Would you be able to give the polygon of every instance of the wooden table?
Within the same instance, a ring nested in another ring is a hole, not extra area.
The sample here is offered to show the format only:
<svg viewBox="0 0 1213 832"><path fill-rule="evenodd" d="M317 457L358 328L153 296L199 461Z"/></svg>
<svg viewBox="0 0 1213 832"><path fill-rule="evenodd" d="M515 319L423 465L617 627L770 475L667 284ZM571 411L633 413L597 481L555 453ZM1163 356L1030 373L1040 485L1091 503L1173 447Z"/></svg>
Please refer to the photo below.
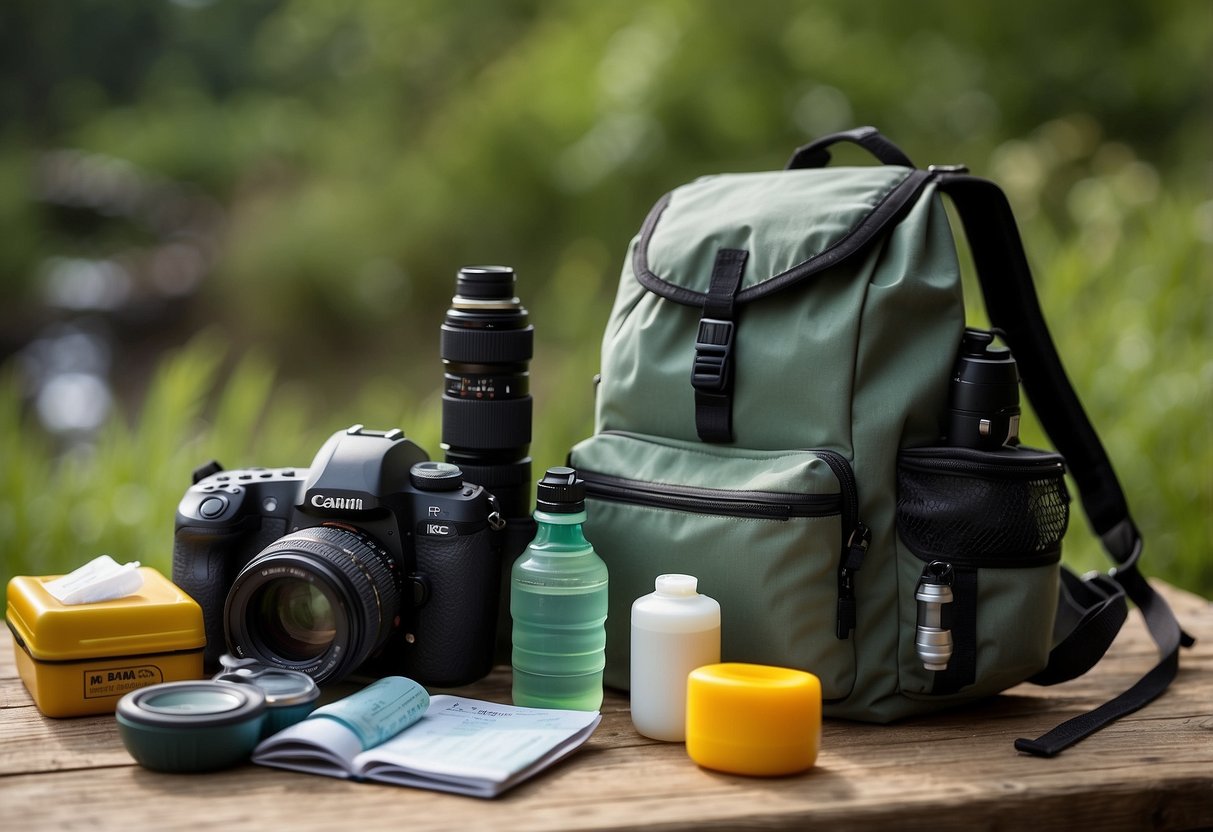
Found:
<svg viewBox="0 0 1213 832"><path fill-rule="evenodd" d="M854 828L914 829L1033 828L1103 829L1188 828L1213 825L1213 604L1170 587L1160 587L1198 644L1183 655L1179 677L1163 698L1050 761L1023 756L1012 750L1013 738L1035 735L1129 685L1154 662L1154 650L1135 611L1105 661L1085 678L1050 689L1021 686L982 705L889 727L827 721L818 766L803 775L772 779L744 778L702 770L689 760L682 745L657 743L639 736L631 726L626 697L608 693L602 725L583 749L556 767L493 801L290 773L250 765L207 775L168 775L141 769L124 751L112 717L48 720L36 710L17 676L9 638L0 639L0 804L6 829L332 829L561 829L786 827L835 831ZM461 694L508 702L508 670L502 669Z"/></svg>

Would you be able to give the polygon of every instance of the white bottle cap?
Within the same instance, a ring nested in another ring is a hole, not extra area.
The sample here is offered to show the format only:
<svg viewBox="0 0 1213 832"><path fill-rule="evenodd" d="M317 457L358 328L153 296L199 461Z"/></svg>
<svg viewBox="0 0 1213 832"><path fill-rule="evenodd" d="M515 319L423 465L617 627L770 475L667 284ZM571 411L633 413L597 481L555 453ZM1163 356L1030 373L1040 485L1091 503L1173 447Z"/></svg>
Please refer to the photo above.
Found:
<svg viewBox="0 0 1213 832"><path fill-rule="evenodd" d="M663 574L655 578L655 591L635 600L631 608L631 624L654 632L683 633L698 631L720 626L720 606L717 601L698 592L698 578L684 574Z"/></svg>
<svg viewBox="0 0 1213 832"><path fill-rule="evenodd" d="M658 576L655 581L655 589L658 594L665 596L693 596L697 594L697 577L683 574L664 574Z"/></svg>

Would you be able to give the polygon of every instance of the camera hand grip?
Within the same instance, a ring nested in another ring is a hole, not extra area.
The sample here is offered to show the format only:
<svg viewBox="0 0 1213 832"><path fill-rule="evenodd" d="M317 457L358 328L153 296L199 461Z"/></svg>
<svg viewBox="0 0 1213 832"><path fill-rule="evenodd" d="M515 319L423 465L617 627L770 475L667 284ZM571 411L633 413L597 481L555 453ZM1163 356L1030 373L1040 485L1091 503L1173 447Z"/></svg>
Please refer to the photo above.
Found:
<svg viewBox="0 0 1213 832"><path fill-rule="evenodd" d="M490 541L491 532L487 529L470 534L446 538L418 536L415 545L417 572L427 577L430 585L429 600L418 612L414 643L405 645L405 663L410 673L432 685L451 686L469 683L483 677L492 667L500 578L498 557Z"/></svg>
<svg viewBox="0 0 1213 832"><path fill-rule="evenodd" d="M194 599L202 609L207 644L204 653L204 664L208 669L217 666L219 657L226 649L223 615L225 599L230 580L228 573L228 561L234 539L240 536L239 529L183 526L177 529L174 542L172 577L174 583Z"/></svg>

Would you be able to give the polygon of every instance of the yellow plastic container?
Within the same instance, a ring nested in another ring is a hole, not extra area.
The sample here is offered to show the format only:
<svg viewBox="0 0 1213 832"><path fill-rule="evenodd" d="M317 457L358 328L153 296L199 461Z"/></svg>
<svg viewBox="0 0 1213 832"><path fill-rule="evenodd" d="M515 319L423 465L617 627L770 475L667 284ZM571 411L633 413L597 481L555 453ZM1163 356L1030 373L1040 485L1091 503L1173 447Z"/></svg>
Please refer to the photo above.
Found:
<svg viewBox="0 0 1213 832"><path fill-rule="evenodd" d="M793 669L742 663L724 663L698 667L688 675L686 746L689 756L702 767L731 773L760 776L786 775L806 770L815 764L820 744L822 717L821 685L816 675Z"/></svg>
<svg viewBox="0 0 1213 832"><path fill-rule="evenodd" d="M201 678L205 634L201 609L193 599L153 568L140 567L145 584L137 594L120 599L92 604L63 605L42 586L57 576L13 578L8 584L6 620L14 638L17 670L40 711L49 717L61 717L113 713L120 698L131 691L157 683Z"/></svg>

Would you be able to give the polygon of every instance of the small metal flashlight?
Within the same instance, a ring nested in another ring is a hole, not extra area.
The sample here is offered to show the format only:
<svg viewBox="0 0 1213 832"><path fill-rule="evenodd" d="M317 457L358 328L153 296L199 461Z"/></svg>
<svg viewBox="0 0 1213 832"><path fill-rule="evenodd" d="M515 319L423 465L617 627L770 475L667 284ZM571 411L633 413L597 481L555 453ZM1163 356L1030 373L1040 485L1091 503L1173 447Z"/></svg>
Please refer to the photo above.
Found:
<svg viewBox="0 0 1213 832"><path fill-rule="evenodd" d="M916 589L917 610L916 649L925 669L933 671L945 671L953 652L953 643L951 631L943 627L943 605L953 602L951 586L954 572L951 565L941 561L932 561L924 569Z"/></svg>

